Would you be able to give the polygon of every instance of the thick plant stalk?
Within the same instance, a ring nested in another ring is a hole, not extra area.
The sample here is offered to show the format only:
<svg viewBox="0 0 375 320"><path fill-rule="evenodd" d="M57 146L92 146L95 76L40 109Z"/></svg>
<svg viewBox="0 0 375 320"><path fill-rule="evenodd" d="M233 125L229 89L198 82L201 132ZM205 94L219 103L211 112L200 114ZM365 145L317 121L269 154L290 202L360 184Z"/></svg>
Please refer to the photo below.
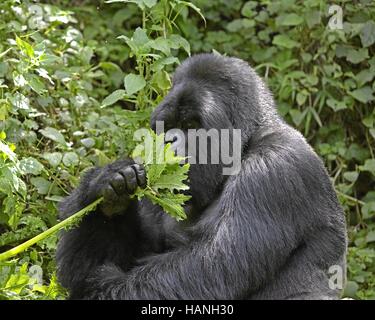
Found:
<svg viewBox="0 0 375 320"><path fill-rule="evenodd" d="M29 247L42 240L43 240L53 234L62 229L68 228L72 226L82 219L85 215L94 210L97 205L103 200L103 196L82 209L72 215L66 219L58 223L52 227L34 237L23 243L7 251L0 254L0 261L4 261L9 259L9 258L13 257L29 248Z"/></svg>

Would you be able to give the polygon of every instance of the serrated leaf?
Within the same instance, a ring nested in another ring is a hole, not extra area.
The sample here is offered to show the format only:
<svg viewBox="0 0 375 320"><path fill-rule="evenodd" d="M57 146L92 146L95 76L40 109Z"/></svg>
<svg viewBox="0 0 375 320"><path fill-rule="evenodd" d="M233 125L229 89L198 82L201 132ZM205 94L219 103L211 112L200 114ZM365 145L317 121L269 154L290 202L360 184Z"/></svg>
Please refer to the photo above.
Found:
<svg viewBox="0 0 375 320"><path fill-rule="evenodd" d="M148 183L151 187L152 186L156 183L165 169L166 168L166 164L154 164L149 166L148 165L147 173L147 177Z"/></svg>
<svg viewBox="0 0 375 320"><path fill-rule="evenodd" d="M175 156L170 144L164 145L164 134L156 135L151 129L149 133L153 141L153 150L145 150L148 146L137 147L132 154L133 157L141 157L147 173L147 187L143 189L138 188L135 194L139 199L145 196L149 198L153 203L161 206L165 212L178 220L186 218L182 205L191 197L174 193L174 191L188 190L190 188L183 182L188 178L187 173L189 169L189 164L179 165L184 158Z"/></svg>
<svg viewBox="0 0 375 320"><path fill-rule="evenodd" d="M166 169L169 171L169 172L160 176L160 177L152 186L153 189L157 191L161 189L167 189L172 192L174 190L187 190L190 188L186 185L185 185L183 181L184 181L188 178L187 173L189 170L189 164L186 164L182 166L175 166L175 169L171 170Z"/></svg>
<svg viewBox="0 0 375 320"><path fill-rule="evenodd" d="M190 199L190 196L183 195L181 194L165 193L160 197L155 196L155 195L148 191L146 191L145 194L153 203L161 206L165 212L166 212L176 219L178 221L188 218L187 217L184 210L182 206L183 203Z"/></svg>

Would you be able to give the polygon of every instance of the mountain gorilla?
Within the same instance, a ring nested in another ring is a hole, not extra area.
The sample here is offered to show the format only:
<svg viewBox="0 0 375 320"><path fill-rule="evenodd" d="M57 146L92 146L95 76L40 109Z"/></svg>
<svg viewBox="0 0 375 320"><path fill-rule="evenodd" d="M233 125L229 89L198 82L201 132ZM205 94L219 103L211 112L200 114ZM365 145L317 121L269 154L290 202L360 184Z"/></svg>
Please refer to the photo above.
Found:
<svg viewBox="0 0 375 320"><path fill-rule="evenodd" d="M120 160L102 168L95 168L85 175L81 184L60 206L61 218L65 218L104 194L105 201L95 211L84 218L79 227L63 233L57 249L58 275L61 282L69 290L71 299L334 299L339 297L339 290L329 285L330 267L335 266L345 272L346 234L344 215L322 162L305 140L302 135L284 122L277 113L272 96L263 82L245 62L239 59L209 54L200 54L187 59L176 71L173 77L173 86L164 100L153 112L150 126L155 127L156 120L164 121L166 127L185 130L191 128L235 128L241 130L241 168L237 175L224 176L221 172L222 164L192 164L189 173L190 194L192 198L187 205L188 220L177 222L155 205L146 200L139 202L129 197L137 186L145 186L145 173L143 167L130 160Z"/></svg>

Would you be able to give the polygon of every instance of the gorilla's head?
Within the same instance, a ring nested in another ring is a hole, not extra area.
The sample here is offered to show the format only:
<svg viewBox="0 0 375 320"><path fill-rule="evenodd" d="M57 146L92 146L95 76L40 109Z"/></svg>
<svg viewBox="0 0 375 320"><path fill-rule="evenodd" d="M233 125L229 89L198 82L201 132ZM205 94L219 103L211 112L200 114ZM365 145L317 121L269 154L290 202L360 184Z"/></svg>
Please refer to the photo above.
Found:
<svg viewBox="0 0 375 320"><path fill-rule="evenodd" d="M200 54L187 59L178 67L173 76L173 85L167 96L154 111L151 117L151 127L155 130L157 121L164 121L164 131L177 128L182 130L186 137L188 129L241 129L241 152L245 149L254 133L262 126L277 119L272 97L262 81L250 67L247 63L239 59L210 54ZM219 164L192 164L189 173L190 192L192 196L193 206L200 210L205 207L218 195L226 178L222 173L223 164L220 160ZM210 160L210 139L207 155ZM228 150L233 150L230 145ZM192 156L189 152L186 156Z"/></svg>

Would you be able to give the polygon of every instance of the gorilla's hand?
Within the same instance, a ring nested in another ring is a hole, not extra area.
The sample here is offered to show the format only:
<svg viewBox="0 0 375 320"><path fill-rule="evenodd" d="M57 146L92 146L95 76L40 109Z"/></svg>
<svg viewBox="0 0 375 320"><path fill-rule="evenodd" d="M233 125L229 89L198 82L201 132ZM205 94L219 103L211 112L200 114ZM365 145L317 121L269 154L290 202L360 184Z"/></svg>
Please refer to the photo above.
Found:
<svg viewBox="0 0 375 320"><path fill-rule="evenodd" d="M90 184L94 187L88 192L94 192L96 198L103 196L103 202L99 205L100 211L109 217L115 214L124 212L128 207L132 200L130 197L135 191L138 186L142 187L146 187L146 176L144 168L142 165L132 164L119 169L110 168L113 170L105 168L102 171Z"/></svg>

